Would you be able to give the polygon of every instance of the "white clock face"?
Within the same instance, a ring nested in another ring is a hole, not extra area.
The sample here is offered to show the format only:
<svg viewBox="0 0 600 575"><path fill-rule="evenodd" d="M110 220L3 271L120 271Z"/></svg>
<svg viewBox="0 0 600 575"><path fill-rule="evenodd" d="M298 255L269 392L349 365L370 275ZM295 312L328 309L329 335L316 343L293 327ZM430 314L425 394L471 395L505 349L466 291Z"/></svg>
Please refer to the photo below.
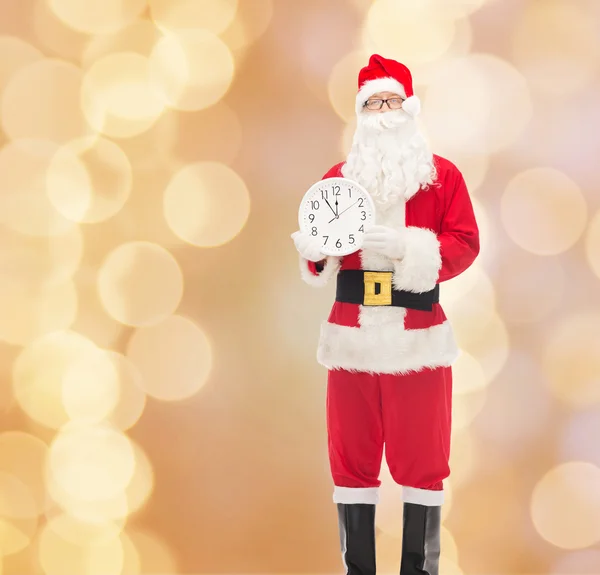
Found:
<svg viewBox="0 0 600 575"><path fill-rule="evenodd" d="M321 239L322 253L326 255L347 255L360 249L364 233L375 223L375 208L371 197L365 189L354 181L344 178L329 178L314 184L306 193L300 205L299 214L299 224L301 230Z"/></svg>

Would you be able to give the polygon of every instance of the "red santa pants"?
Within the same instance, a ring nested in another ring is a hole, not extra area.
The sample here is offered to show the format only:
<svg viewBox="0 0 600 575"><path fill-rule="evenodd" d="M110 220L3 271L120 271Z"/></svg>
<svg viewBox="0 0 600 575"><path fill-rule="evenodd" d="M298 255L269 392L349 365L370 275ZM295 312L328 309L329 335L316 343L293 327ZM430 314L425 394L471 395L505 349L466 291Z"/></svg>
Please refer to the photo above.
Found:
<svg viewBox="0 0 600 575"><path fill-rule="evenodd" d="M426 505L441 505L443 501L443 480L450 475L449 462L451 427L452 375L450 366L401 375L381 375L332 369L328 373L327 404L327 422L330 466L335 487L333 500L338 503L377 503L380 470L385 444L385 456L392 478L404 488L404 501Z"/></svg>

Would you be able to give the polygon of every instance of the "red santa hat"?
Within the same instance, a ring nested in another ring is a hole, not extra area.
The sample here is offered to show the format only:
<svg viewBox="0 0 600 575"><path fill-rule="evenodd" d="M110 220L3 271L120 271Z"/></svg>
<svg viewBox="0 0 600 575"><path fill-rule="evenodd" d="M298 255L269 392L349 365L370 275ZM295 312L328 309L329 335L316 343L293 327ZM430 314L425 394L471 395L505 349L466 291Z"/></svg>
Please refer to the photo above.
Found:
<svg viewBox="0 0 600 575"><path fill-rule="evenodd" d="M376 93L387 91L396 93L406 98L402 107L405 112L414 117L420 113L420 99L413 94L412 77L408 67L394 60L384 58L376 53L370 57L368 65L360 70L358 80L358 93L356 99L356 112L360 113L365 102Z"/></svg>

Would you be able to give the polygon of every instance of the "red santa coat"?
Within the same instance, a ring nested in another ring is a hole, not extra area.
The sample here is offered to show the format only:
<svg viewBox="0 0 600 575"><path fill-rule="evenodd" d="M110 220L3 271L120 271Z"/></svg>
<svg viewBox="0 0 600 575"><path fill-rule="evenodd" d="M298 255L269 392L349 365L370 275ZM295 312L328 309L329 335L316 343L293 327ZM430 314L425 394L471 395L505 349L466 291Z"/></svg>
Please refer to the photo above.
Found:
<svg viewBox="0 0 600 575"><path fill-rule="evenodd" d="M324 286L342 270L393 271L392 282L396 289L419 293L431 291L437 284L458 276L471 265L479 253L479 233L472 205L463 176L454 164L438 156L434 156L437 173L436 182L427 189L422 189L384 214L377 214L377 223L395 228L406 227L406 251L403 260L392 260L382 255L364 250L342 257L328 257L322 270L318 272L316 264L300 257L302 279L314 286ZM328 319L322 323L317 355L318 362L329 369L340 369L375 373L404 374L424 369L451 365L458 356L458 348L453 331L440 304L434 304L432 312L389 306L367 306L335 301ZM343 177L344 163L340 163L327 172L323 178Z"/></svg>

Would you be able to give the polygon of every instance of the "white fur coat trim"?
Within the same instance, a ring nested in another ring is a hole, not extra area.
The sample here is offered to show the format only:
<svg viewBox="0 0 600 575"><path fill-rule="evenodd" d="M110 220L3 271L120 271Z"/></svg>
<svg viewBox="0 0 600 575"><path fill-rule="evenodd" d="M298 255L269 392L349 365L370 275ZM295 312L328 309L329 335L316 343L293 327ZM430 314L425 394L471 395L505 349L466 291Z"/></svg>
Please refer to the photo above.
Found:
<svg viewBox="0 0 600 575"><path fill-rule="evenodd" d="M404 231L406 246L404 257L400 260L395 260L394 267L393 284L396 289L419 293L430 291L436 286L442 264L440 249L440 243L435 233L427 229L415 227L407 227Z"/></svg>
<svg viewBox="0 0 600 575"><path fill-rule="evenodd" d="M419 371L423 369L449 366L457 359L459 352L452 327L448 321L429 328L413 330L406 330L403 324L394 323L356 327L343 326L324 321L321 325L320 338L317 353L317 362L329 369L341 369L382 374L405 374Z"/></svg>
<svg viewBox="0 0 600 575"><path fill-rule="evenodd" d="M341 259L336 256L328 256L325 261L324 269L318 275L314 275L310 270L308 266L308 260L299 255L300 272L302 279L308 284L315 287L321 287L326 285L337 273L341 264Z"/></svg>

